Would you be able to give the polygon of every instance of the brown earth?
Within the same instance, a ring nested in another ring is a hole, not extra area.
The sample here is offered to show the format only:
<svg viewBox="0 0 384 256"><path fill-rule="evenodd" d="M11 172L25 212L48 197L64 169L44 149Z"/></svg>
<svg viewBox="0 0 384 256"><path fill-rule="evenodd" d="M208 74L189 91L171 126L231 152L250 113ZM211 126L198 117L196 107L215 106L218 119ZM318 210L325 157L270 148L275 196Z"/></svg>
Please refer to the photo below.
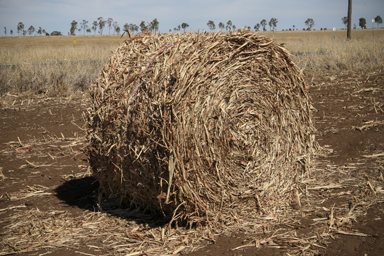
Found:
<svg viewBox="0 0 384 256"><path fill-rule="evenodd" d="M264 233L265 243L256 248L247 232L240 232L219 238L213 243L187 255L273 255L300 254L300 250L305 254L330 255L384 255L384 202L383 198L384 146L384 73L373 73L372 74L329 76L307 82L314 107L314 120L317 130L316 138L326 154L320 155L315 163L308 195L301 199L302 208L298 208L298 219L289 226L299 238L315 239L316 243L310 243L306 249L293 243L274 240L273 232L268 230ZM82 149L85 145L82 116L88 102L81 99L51 99L43 98L25 99L9 96L2 98L0 116L0 256L18 252L27 255L105 255L112 254L119 255L117 251L95 250L81 242L72 245L52 243L46 238L33 245L21 247L13 240L22 239L32 239L25 230L25 235L12 239L12 235L8 233L11 225L18 225L12 217L37 210L59 216L64 212L74 217L83 215L85 211L98 211L98 182L87 174L87 156L82 153ZM316 206L318 210L304 210L312 205ZM144 252L131 255L152 255ZM108 238L98 243L103 244ZM333 219L337 225L333 226ZM279 228L278 222L275 227Z"/></svg>

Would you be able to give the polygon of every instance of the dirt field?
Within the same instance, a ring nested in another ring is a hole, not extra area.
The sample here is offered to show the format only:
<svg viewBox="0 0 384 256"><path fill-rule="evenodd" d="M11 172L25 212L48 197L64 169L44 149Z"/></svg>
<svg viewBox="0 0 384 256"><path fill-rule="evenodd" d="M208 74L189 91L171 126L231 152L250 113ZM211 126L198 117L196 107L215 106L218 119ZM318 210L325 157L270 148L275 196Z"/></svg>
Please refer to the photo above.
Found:
<svg viewBox="0 0 384 256"><path fill-rule="evenodd" d="M383 196L384 178L384 72L368 74L341 74L307 82L308 89L313 100L315 124L318 131L316 137L325 154L318 157L309 179L307 190L297 210L300 217L288 224L275 223L274 230L265 230L265 240L258 249L245 231L217 238L215 242L193 253L186 243L172 253L195 255L277 255L296 254L343 255L384 255L384 203ZM108 228L117 229L125 220L105 228L104 234L79 239L73 242L68 234L68 228L74 237L79 227L86 230L85 224L79 224L85 217L98 210L97 199L98 182L87 175L87 157L81 151L85 145L82 116L88 102L81 99L48 99L43 97L39 99L23 100L17 97L2 101L0 114L0 256L19 252L24 255L120 255L119 248L107 242L114 237ZM309 240L314 239L316 243L309 243L307 248L296 246L295 242L274 240L274 232L287 226L297 237ZM154 255L164 252L141 252L134 251L130 254L125 251L124 255ZM57 230L47 232L49 223L43 217L57 223ZM71 216L71 222L63 226L59 222ZM127 239L137 239L131 236L127 233ZM67 240L58 240L62 234Z"/></svg>

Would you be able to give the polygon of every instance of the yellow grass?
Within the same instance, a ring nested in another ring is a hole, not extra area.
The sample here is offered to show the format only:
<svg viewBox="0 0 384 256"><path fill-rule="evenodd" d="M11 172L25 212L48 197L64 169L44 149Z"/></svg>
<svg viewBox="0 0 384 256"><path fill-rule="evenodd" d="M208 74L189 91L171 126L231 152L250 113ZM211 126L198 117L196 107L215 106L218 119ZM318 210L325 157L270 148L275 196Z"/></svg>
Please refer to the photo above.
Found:
<svg viewBox="0 0 384 256"><path fill-rule="evenodd" d="M125 39L118 36L79 36L75 37L67 36L42 36L40 37L0 37L0 64L15 64L17 65L0 66L0 96L8 92L17 93L23 92L40 93L44 93L51 96L58 95L62 96L80 90L86 89L94 80L112 53ZM100 60L96 62L87 62L87 60ZM76 45L73 43L76 38Z"/></svg>
<svg viewBox="0 0 384 256"><path fill-rule="evenodd" d="M285 44L287 49L294 54L293 59L299 67L303 69L304 73L310 76L320 76L326 73L355 72L369 72L375 70L383 70L384 60L384 29L374 29L374 39L372 29L366 30L352 30L352 40L347 40L347 30L337 30L335 34L332 30L320 31L300 31L268 32L264 34L278 42Z"/></svg>
<svg viewBox="0 0 384 256"><path fill-rule="evenodd" d="M311 50L315 50L319 48L322 42L329 42L344 43L347 38L347 30L336 30L335 37L334 41L334 32L331 30L325 30L321 31L315 30L317 31L287 31L265 32L260 32L264 35L273 39L278 42L286 43L289 50L296 51ZM363 30L359 29L360 30L352 30L352 40L362 41L367 42L373 42L373 36L372 29L367 29ZM384 29L376 29L374 31L376 39L383 38L384 34ZM304 45L307 49L301 49Z"/></svg>
<svg viewBox="0 0 384 256"><path fill-rule="evenodd" d="M119 36L80 36L76 37L70 36L41 36L39 37L0 37L0 63L16 63L62 61L90 60L101 59L107 59L113 50L114 51L125 39ZM76 39L76 46L74 43L74 39Z"/></svg>
<svg viewBox="0 0 384 256"><path fill-rule="evenodd" d="M95 79L102 68L113 52L127 37L120 38L120 34L113 36L71 36L7 37L0 37L0 64L48 62L50 65L23 65L0 67L0 96L7 92L40 91L40 92L56 94L58 89L62 92L70 92L75 90L87 88L90 83ZM325 73L344 72L364 72L383 69L384 57L384 29L374 29L375 41L372 37L372 29L366 30L352 30L352 40L347 40L346 30L337 30L335 40L333 30L319 31L292 31L258 32L280 43L284 43L287 49L293 54L292 58L304 72L307 76L317 76ZM83 60L102 60L97 63L85 62L68 62ZM59 61L66 63L54 64ZM73 43L76 38L76 45Z"/></svg>

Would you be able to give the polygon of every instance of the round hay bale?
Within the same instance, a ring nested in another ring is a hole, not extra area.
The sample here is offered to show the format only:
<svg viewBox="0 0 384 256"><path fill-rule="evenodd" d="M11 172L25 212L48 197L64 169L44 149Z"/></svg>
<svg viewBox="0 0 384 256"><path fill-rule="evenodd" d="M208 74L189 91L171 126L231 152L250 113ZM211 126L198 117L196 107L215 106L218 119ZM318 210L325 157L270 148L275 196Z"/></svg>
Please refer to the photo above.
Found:
<svg viewBox="0 0 384 256"><path fill-rule="evenodd" d="M314 146L314 127L311 119L310 102L303 79L298 68L290 59L289 53L280 45L256 33L245 31L230 33L142 34L126 41L116 50L96 81L90 86L91 106L88 110L87 123L88 149L90 165L105 195L120 198L121 202L170 215L175 218L186 218L190 222L229 223L250 211L266 213L288 205L298 186L298 182Z"/></svg>

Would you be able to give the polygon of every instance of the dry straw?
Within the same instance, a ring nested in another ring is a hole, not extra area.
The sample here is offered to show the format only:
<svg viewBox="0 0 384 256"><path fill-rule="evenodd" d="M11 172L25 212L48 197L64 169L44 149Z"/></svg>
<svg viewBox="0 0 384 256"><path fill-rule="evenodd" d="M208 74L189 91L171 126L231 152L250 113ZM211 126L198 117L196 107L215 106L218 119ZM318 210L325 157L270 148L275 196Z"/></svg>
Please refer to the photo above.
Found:
<svg viewBox="0 0 384 256"><path fill-rule="evenodd" d="M300 204L298 196L299 177L307 169L314 145L314 127L311 119L310 102L303 78L284 47L256 33L243 30L231 33L140 34L125 41L114 53L90 88L91 104L87 116L87 136L90 143L88 149L89 159L93 172L99 181L104 195L121 199L122 204L162 213L170 218L216 227L220 224L230 225L239 221L249 214L268 214L296 202Z"/></svg>

